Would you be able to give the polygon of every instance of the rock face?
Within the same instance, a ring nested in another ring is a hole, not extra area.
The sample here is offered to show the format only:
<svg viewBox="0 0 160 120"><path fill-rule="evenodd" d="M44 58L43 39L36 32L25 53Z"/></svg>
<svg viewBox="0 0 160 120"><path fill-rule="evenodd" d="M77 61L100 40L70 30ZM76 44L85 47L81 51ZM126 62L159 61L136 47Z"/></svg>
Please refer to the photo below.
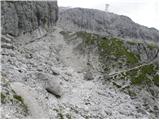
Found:
<svg viewBox="0 0 160 120"><path fill-rule="evenodd" d="M41 26L47 27L55 24L58 18L58 11L57 2L55 1L44 2L38 1L40 2L30 1L2 1L1 4L1 16L2 30L2 34L8 34L6 33L16 36L20 34L18 33L25 32L31 32Z"/></svg>
<svg viewBox="0 0 160 120"><path fill-rule="evenodd" d="M110 36L114 36L118 37L136 39L149 40L158 41L158 30L157 30L153 28L148 28L144 26L139 25L134 22L129 18L125 16L113 14L114 13L105 13L107 12L91 9L74 8L72 9L64 9L60 10L58 24L61 27L65 28L66 30L77 31L85 31L92 32L104 35Z"/></svg>

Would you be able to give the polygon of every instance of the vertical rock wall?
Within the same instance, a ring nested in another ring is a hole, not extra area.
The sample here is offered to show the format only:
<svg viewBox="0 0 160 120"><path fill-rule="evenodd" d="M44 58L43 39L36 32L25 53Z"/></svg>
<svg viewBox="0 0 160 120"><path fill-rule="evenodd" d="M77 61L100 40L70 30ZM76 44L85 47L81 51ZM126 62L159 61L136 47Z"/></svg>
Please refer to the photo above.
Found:
<svg viewBox="0 0 160 120"><path fill-rule="evenodd" d="M16 36L20 34L22 32L31 32L36 29L40 26L46 27L51 26L55 24L58 18L58 10L57 1L17 1L2 1L1 4L1 18L2 34L10 34L14 36Z"/></svg>

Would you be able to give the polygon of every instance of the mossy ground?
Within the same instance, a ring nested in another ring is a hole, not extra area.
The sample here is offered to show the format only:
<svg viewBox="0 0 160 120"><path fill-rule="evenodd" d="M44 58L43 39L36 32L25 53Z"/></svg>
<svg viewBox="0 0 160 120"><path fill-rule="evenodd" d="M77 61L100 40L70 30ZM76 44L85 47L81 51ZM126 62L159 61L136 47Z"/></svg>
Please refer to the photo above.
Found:
<svg viewBox="0 0 160 120"><path fill-rule="evenodd" d="M83 40L83 46L86 47L91 46L89 45L94 45L98 46L98 49L100 57L100 62L102 62L104 71L109 71L111 66L113 66L112 62L113 63L124 57L126 61L123 61L123 64L125 64L129 66L134 66L132 67L139 65L140 59L140 55L137 54L132 52L128 49L125 47L124 43L121 39L110 37L101 37L95 34L92 34L84 32L79 32L78 31L77 36L82 38ZM159 84L159 75L157 75L158 67L157 65L153 64L149 65L147 65L142 67L138 69L133 70L128 72L127 75L131 79L131 83L134 85L138 85L146 83L149 84L152 82L156 85L158 86ZM138 44L139 43L129 41L127 44L134 45ZM148 45L148 46L150 49L154 49L156 47L152 45ZM112 60L111 56L115 56L114 57L116 61ZM110 64L109 65L107 61L109 61Z"/></svg>
<svg viewBox="0 0 160 120"><path fill-rule="evenodd" d="M127 73L130 78L133 85L147 84L151 84L153 83L158 86L159 86L159 75L157 74L158 70L157 66L154 64L149 64L151 65L147 65L140 68L139 69L130 71Z"/></svg>
<svg viewBox="0 0 160 120"><path fill-rule="evenodd" d="M140 56L136 55L130 51L126 48L125 49L124 43L120 40L116 38L111 38L109 39L105 37L106 38L101 39L99 42L99 47L102 52L101 54L104 55L109 55L107 56L113 55L117 58L125 57L127 59L127 63L130 64L134 64L138 63L139 59L139 57Z"/></svg>
<svg viewBox="0 0 160 120"><path fill-rule="evenodd" d="M5 99L6 97L1 91L1 97L0 95L1 99L1 103L4 104L5 103Z"/></svg>
<svg viewBox="0 0 160 120"><path fill-rule="evenodd" d="M115 64L115 61L111 58L115 58L116 62L117 61L121 59L123 58L127 61L122 61L123 63L126 62L127 65L131 65L132 66L138 63L140 59L140 56L128 50L124 45L123 41L121 39L109 37L102 37L95 34L92 34L84 32L79 32L78 31L77 36L82 38L83 40L83 45L85 48L90 46L93 45L94 45L99 48L98 49L100 57L100 61L104 64L104 69L105 71L109 71L113 64ZM110 67L106 61L109 61L110 59ZM122 65L122 63L120 62L118 63Z"/></svg>
<svg viewBox="0 0 160 120"><path fill-rule="evenodd" d="M0 95L1 99L1 104L5 104L3 105L10 103L10 104L14 104L22 107L23 108L23 112L24 112L26 116L28 113L28 108L24 102L23 98L21 96L17 95L13 89L11 89L10 84L10 82L4 77L0 77L3 79L1 79L3 84L2 87L0 94L1 96Z"/></svg>
<svg viewBox="0 0 160 120"><path fill-rule="evenodd" d="M24 104L23 98L21 96L17 95L13 95L13 99L14 98L19 101L23 104Z"/></svg>

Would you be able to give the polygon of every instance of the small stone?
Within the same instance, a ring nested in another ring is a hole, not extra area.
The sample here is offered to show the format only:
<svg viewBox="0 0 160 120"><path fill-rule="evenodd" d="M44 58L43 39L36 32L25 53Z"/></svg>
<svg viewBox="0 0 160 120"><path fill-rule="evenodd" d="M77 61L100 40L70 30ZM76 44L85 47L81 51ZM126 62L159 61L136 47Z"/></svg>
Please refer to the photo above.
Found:
<svg viewBox="0 0 160 120"><path fill-rule="evenodd" d="M13 45L9 43L2 43L1 46L1 48L12 49L14 49Z"/></svg>
<svg viewBox="0 0 160 120"><path fill-rule="evenodd" d="M88 71L87 71L84 76L84 79L89 80L93 80L94 79L93 76L92 72Z"/></svg>
<svg viewBox="0 0 160 120"><path fill-rule="evenodd" d="M62 76L65 81L69 81L69 77L65 75Z"/></svg>
<svg viewBox="0 0 160 120"><path fill-rule="evenodd" d="M52 67L51 70L53 75L60 75L60 74L59 70L54 67Z"/></svg>
<svg viewBox="0 0 160 120"><path fill-rule="evenodd" d="M13 41L11 39L3 35L2 34L1 41L7 43L11 43Z"/></svg>

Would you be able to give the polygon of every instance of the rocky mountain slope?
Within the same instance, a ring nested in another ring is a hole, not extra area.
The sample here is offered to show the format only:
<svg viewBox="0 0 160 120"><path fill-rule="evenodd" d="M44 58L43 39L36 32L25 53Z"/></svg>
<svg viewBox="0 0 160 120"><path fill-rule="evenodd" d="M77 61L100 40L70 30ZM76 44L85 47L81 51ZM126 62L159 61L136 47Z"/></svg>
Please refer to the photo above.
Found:
<svg viewBox="0 0 160 120"><path fill-rule="evenodd" d="M156 41L157 43L158 39L158 30L157 30L153 28L148 28L144 26L137 24L134 22L129 18L125 16L107 12L107 13L103 11L91 9L73 8L68 9L60 10L58 24L61 28L62 27L67 30L72 31L84 31L96 33L107 36L115 36L130 39L150 40Z"/></svg>
<svg viewBox="0 0 160 120"><path fill-rule="evenodd" d="M86 29L82 31L69 29L74 24L70 23L64 25L60 23L61 15L56 26L52 26L53 21L49 21L49 26L43 21L37 28L30 31L25 30L25 23L23 31L18 27L18 34L12 33L6 29L4 33L2 31L1 42L1 69L1 104L0 108L1 112L1 118L68 118L66 119L80 118L158 118L159 112L158 93L159 95L158 49L157 40L155 35L150 43L133 39L128 40L120 38L115 35L102 35L99 33L86 32ZM6 2L5 4L23 4L27 7L29 3L34 6L39 5L39 2ZM41 2L44 6L51 3ZM69 30L64 29L67 25ZM57 14L52 17L56 18ZM23 19L22 15L19 19ZM4 19L4 21L8 21L8 19ZM56 4L54 9L57 9ZM26 31L22 34L20 33Z"/></svg>

